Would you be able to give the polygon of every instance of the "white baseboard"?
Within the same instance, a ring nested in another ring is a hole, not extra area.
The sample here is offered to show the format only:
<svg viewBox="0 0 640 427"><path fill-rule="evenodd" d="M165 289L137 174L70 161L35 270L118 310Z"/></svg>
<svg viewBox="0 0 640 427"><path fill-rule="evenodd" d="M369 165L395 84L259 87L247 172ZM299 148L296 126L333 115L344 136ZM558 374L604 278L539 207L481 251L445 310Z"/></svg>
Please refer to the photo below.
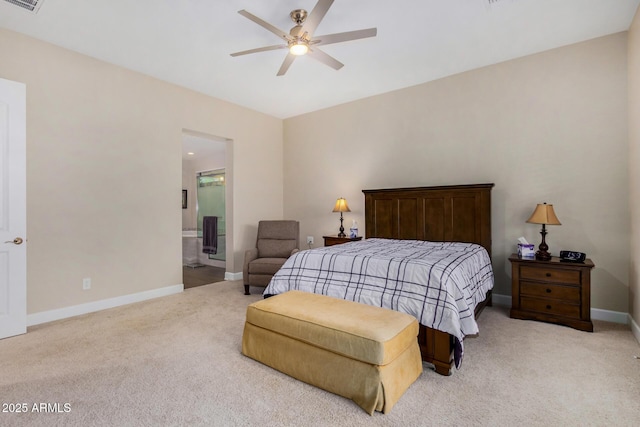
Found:
<svg viewBox="0 0 640 427"><path fill-rule="evenodd" d="M179 284L162 288L96 301L88 303L47 311L31 314L27 316L27 326L32 326L53 321L107 309L164 296L166 296L183 292L184 288L184 284Z"/></svg>
<svg viewBox="0 0 640 427"><path fill-rule="evenodd" d="M591 308L591 316L592 320L598 320L616 323L624 324L628 324L629 315L628 313L618 312L607 310Z"/></svg>
<svg viewBox="0 0 640 427"><path fill-rule="evenodd" d="M225 272L225 280L229 280L231 281L238 280L242 280L243 276L243 273L241 272L233 273L229 272Z"/></svg>
<svg viewBox="0 0 640 427"><path fill-rule="evenodd" d="M631 318L628 313L599 309L595 308L591 308L591 312L590 312L592 320L598 320L622 324L629 324ZM494 293L492 297L493 304L506 307L511 307L512 299L511 295L502 295ZM640 334L640 329L637 330L638 334ZM637 338L640 335L636 335Z"/></svg>

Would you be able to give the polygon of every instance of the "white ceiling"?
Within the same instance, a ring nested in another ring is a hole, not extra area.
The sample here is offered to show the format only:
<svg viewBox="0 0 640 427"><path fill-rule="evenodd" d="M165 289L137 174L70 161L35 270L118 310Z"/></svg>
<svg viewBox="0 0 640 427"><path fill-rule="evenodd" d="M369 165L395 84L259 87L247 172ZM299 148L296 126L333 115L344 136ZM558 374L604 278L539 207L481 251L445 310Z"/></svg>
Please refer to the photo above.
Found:
<svg viewBox="0 0 640 427"><path fill-rule="evenodd" d="M275 76L287 51L277 50L232 58L229 53L281 43L278 37L237 13L242 8L286 31L293 26L288 12L301 8L311 11L317 0L44 0L38 13L34 14L0 0L0 26L115 64L280 118L286 118L366 97L426 82L464 71L609 34L627 30L638 7L638 0L336 0L317 29L316 35L378 27L378 37L324 46L323 50L346 65L337 71L308 57L298 58L284 77Z"/></svg>

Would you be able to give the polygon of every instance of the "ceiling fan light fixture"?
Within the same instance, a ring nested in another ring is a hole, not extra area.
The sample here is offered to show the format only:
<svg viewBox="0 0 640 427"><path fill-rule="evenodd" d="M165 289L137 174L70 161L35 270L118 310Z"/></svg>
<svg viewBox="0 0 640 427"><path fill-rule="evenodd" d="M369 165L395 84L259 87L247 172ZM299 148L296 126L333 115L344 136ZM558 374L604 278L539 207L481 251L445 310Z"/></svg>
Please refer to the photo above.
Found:
<svg viewBox="0 0 640 427"><path fill-rule="evenodd" d="M283 76L287 71L297 56L303 56L307 54L312 58L336 70L341 68L345 65L323 51L320 46L377 36L377 28L371 28L330 34L314 37L315 31L335 0L318 0L310 13L302 9L293 10L289 15L296 25L287 33L271 24L243 9L237 12L241 15L252 21L285 41L285 44L268 46L232 53L232 57L280 49L289 49L276 76ZM480 0L484 1L517 1L515 0Z"/></svg>
<svg viewBox="0 0 640 427"><path fill-rule="evenodd" d="M289 48L290 53L297 56L305 55L309 50L309 48L308 43L303 40L297 40L290 43Z"/></svg>

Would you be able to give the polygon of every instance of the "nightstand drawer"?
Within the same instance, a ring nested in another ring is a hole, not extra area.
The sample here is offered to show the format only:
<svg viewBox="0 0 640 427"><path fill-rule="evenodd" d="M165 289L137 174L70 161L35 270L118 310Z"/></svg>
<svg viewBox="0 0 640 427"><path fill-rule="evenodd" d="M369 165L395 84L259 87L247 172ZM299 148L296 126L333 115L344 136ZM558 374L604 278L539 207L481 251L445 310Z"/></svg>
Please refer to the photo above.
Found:
<svg viewBox="0 0 640 427"><path fill-rule="evenodd" d="M581 281L580 271L574 270L565 270L548 268L544 268L528 266L520 266L520 275L521 279L540 280L540 281L562 283L580 285Z"/></svg>
<svg viewBox="0 0 640 427"><path fill-rule="evenodd" d="M520 286L520 293L523 295L556 299L561 299L571 303L580 304L580 288L575 286L570 286L529 282L525 281L521 281Z"/></svg>
<svg viewBox="0 0 640 427"><path fill-rule="evenodd" d="M521 296L520 306L522 310L558 316L572 317L578 319L580 318L580 304L571 304L564 301Z"/></svg>

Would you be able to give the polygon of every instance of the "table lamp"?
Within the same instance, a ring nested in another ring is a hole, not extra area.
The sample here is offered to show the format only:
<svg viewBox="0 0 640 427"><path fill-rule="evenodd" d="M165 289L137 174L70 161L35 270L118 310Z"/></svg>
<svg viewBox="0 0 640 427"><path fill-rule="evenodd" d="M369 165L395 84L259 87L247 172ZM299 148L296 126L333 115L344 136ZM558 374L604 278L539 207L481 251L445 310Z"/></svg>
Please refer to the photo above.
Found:
<svg viewBox="0 0 640 427"><path fill-rule="evenodd" d="M338 237L346 237L346 234L344 233L343 220L343 212L351 212L347 204L347 203L346 199L342 198L338 198L336 202L335 206L332 212L340 212L340 231L338 235Z"/></svg>
<svg viewBox="0 0 640 427"><path fill-rule="evenodd" d="M542 204L538 204L531 216L526 222L529 223L542 224L542 228L541 232L542 237L542 241L536 254L536 259L546 261L550 260L551 256L548 251L548 246L545 241L546 233L547 235L546 225L561 225L561 224L554 211L552 204L547 204L546 202Z"/></svg>

